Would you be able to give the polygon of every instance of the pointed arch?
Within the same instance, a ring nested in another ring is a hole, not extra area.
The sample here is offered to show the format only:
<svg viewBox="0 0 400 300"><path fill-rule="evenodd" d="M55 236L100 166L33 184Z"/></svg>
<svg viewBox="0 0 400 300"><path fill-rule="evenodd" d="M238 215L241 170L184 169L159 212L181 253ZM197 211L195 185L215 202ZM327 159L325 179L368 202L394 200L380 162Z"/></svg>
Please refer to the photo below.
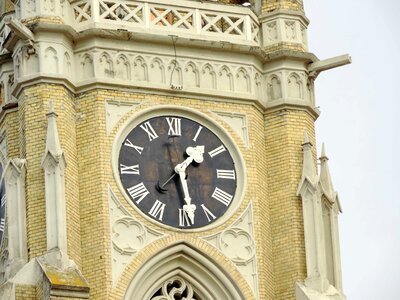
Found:
<svg viewBox="0 0 400 300"><path fill-rule="evenodd" d="M218 267L217 263L185 242L182 242L172 245L152 257L146 262L142 266L134 275L127 289L123 299L126 300L140 300L157 299L160 294L163 287L170 282L176 284L180 287L185 286L190 286L188 293L192 293L196 295L199 300L245 300L244 296L228 273L222 268Z"/></svg>
<svg viewBox="0 0 400 300"><path fill-rule="evenodd" d="M63 66L63 71L66 76L71 76L72 74L72 69L71 60L70 56L68 52L66 52L64 53Z"/></svg>
<svg viewBox="0 0 400 300"><path fill-rule="evenodd" d="M134 80L141 81L148 81L148 67L145 59L141 56L136 56L138 57L135 57L133 66L134 72Z"/></svg>
<svg viewBox="0 0 400 300"><path fill-rule="evenodd" d="M216 89L216 74L212 65L208 63L207 63L203 66L202 71L201 86L202 88L211 89Z"/></svg>
<svg viewBox="0 0 400 300"><path fill-rule="evenodd" d="M110 56L107 52L103 52L100 56L99 61L99 76L102 77L110 78L114 78L113 62Z"/></svg>
<svg viewBox="0 0 400 300"><path fill-rule="evenodd" d="M92 57L89 53L85 53L82 57L81 62L81 67L82 71L80 74L81 79L90 79L94 76L94 72L93 61Z"/></svg>
<svg viewBox="0 0 400 300"><path fill-rule="evenodd" d="M116 60L115 71L116 78L122 79L125 80L130 80L131 78L131 67L130 63L128 59L124 54L120 54L117 58Z"/></svg>
<svg viewBox="0 0 400 300"><path fill-rule="evenodd" d="M189 87L199 87L200 85L200 80L199 71L197 66L194 62L190 61L186 64L185 71L185 77L184 75L185 81L185 85L187 85Z"/></svg>
<svg viewBox="0 0 400 300"><path fill-rule="evenodd" d="M46 62L47 72L48 73L58 73L59 68L58 63L59 60L58 57L57 51L52 47L48 47L45 51L45 55L44 57Z"/></svg>
<svg viewBox="0 0 400 300"><path fill-rule="evenodd" d="M290 98L298 98L303 99L304 95L303 90L303 83L299 75L298 74L293 72L294 73L290 73L288 77L288 94Z"/></svg>
<svg viewBox="0 0 400 300"><path fill-rule="evenodd" d="M280 78L277 74L273 74L270 77L269 76L267 88L268 86L268 97L270 101L282 98L282 87Z"/></svg>
<svg viewBox="0 0 400 300"><path fill-rule="evenodd" d="M236 77L237 81L236 82L236 88L238 92L249 93L251 93L251 88L250 77L246 69L242 67L241 67L237 70Z"/></svg>
<svg viewBox="0 0 400 300"><path fill-rule="evenodd" d="M233 77L232 73L229 67L225 65L221 67L219 72L218 85L220 90L228 91L232 91L234 90Z"/></svg>
<svg viewBox="0 0 400 300"><path fill-rule="evenodd" d="M150 81L154 83L165 83L165 69L163 61L160 58L156 57L152 60L152 61L150 65Z"/></svg>
<svg viewBox="0 0 400 300"><path fill-rule="evenodd" d="M182 73L182 69L179 62L176 60L174 59L170 61L168 65L168 84L178 85L182 85L183 79Z"/></svg>

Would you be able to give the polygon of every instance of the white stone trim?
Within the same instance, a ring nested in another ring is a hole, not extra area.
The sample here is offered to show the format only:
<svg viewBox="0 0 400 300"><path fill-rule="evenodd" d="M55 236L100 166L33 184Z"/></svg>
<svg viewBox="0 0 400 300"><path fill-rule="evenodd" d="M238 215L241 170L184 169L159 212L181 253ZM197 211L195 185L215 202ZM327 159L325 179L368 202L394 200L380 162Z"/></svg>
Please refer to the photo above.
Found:
<svg viewBox="0 0 400 300"><path fill-rule="evenodd" d="M50 111L47 115L48 119L48 123L45 154L42 159L42 167L44 171L45 181L46 218L47 250L59 249L61 253L68 254L67 239L66 201L65 196L65 180L64 173L66 165L66 161L64 153L61 148L58 133L56 121L57 116L53 110L53 105L50 101Z"/></svg>
<svg viewBox="0 0 400 300"><path fill-rule="evenodd" d="M242 140L245 146L249 147L248 127L247 116L246 114L228 112L226 111L212 111L217 115L224 121L231 126L234 131L235 131Z"/></svg>
<svg viewBox="0 0 400 300"><path fill-rule="evenodd" d="M226 229L210 236L203 237L203 239L212 245L233 262L250 286L254 294L256 299L259 299L258 280L256 249L256 244L254 234L253 209L252 203L250 203L239 218L235 221ZM242 241L246 241L244 245Z"/></svg>
<svg viewBox="0 0 400 300"><path fill-rule="evenodd" d="M6 186L7 208L7 219L9 264L7 268L8 277L12 277L28 260L27 242L26 221L25 183L26 161L19 159L11 159L6 166L4 177Z"/></svg>
<svg viewBox="0 0 400 300"><path fill-rule="evenodd" d="M112 254L112 276L113 286L116 286L122 273L134 258L136 254L151 243L164 236L164 234L146 226L132 216L119 200L110 187L109 188L109 199L110 221L111 250ZM123 225L125 230L121 232L118 231L118 226L119 224Z"/></svg>
<svg viewBox="0 0 400 300"><path fill-rule="evenodd" d="M281 10L274 13L267 14L261 17L262 34L262 43L263 47L270 47L276 45L280 43L300 44L306 52L308 48L308 41L307 32L308 20L305 19L304 15L290 13L286 11Z"/></svg>
<svg viewBox="0 0 400 300"><path fill-rule="evenodd" d="M243 295L233 280L226 271L220 268L217 263L213 261L185 243L181 242L164 249L144 263L141 267L132 277L132 279L126 291L123 299L128 300L134 299L141 300L149 300L156 290L166 281L174 276L178 276L189 282L199 292L201 299L214 300L245 300Z"/></svg>

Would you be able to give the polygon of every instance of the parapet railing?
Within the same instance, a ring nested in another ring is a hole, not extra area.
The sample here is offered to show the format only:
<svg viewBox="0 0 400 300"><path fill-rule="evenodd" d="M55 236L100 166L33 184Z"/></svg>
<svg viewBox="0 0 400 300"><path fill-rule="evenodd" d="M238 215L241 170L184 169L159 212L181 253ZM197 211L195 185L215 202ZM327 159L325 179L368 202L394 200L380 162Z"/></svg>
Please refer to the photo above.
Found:
<svg viewBox="0 0 400 300"><path fill-rule="evenodd" d="M65 0L16 0L17 12L17 17L24 19L47 16L61 19L63 23L73 26L75 30L79 32L92 28L124 30L136 32L183 35L193 38L214 40L255 45L259 43L260 26L257 18L250 8L233 5L225 5L220 3L182 0Z"/></svg>

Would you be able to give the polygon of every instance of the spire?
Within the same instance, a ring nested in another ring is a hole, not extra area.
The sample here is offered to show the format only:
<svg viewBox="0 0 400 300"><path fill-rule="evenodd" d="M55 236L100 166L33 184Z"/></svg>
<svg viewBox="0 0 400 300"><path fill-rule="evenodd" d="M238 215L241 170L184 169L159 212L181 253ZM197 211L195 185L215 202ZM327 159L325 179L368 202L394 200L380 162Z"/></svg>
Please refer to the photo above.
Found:
<svg viewBox="0 0 400 300"><path fill-rule="evenodd" d="M65 181L64 172L66 165L65 155L61 148L58 133L56 119L58 115L54 112L53 103L54 102L50 101L50 109L47 115L48 123L45 154L42 159L42 168L44 169L45 181L46 216L47 242L47 250L57 248L66 255L67 253L67 241L66 218L65 185Z"/></svg>
<svg viewBox="0 0 400 300"><path fill-rule="evenodd" d="M58 133L56 120L58 116L54 111L53 102L54 101L50 100L50 106L49 113L46 115L48 119L47 135L46 140L46 152L48 151L52 153L55 157L56 156L60 155L62 151L60 145Z"/></svg>
<svg viewBox="0 0 400 300"><path fill-rule="evenodd" d="M304 134L304 141L302 145L303 151L303 166L302 177L303 179L307 178L312 182L310 183L315 183L316 181L316 171L314 162L312 154L312 145L309 139L309 137L307 131L305 131Z"/></svg>
<svg viewBox="0 0 400 300"><path fill-rule="evenodd" d="M320 172L320 176L319 180L322 187L323 191L332 203L334 201L335 193L334 191L331 177L328 164L328 157L326 156L325 149L325 144L323 143L322 145L321 156L319 159L321 163Z"/></svg>

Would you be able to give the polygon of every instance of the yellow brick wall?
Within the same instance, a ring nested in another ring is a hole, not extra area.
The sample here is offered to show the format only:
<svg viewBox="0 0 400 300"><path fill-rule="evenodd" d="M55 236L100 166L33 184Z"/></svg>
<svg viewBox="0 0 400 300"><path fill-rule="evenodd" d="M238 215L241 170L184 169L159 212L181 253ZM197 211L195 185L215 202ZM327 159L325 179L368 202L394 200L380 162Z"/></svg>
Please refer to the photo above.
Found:
<svg viewBox="0 0 400 300"><path fill-rule="evenodd" d="M265 113L265 129L267 162L266 167L268 175L268 199L270 199L271 213L270 219L271 223L274 271L275 295L274 300L288 300L295 299L294 289L296 281L303 281L306 276L306 268L302 206L301 198L295 195L301 178L303 157L301 145L304 139L304 131L307 130L311 141L315 146L314 118L309 112L296 109L282 109Z"/></svg>
<svg viewBox="0 0 400 300"><path fill-rule="evenodd" d="M93 91L79 96L76 101L77 113L77 122L76 126L77 140L77 151L79 163L79 192L81 215L82 247L82 270L84 277L88 280L91 291L91 299L107 299L111 284L111 272L110 239L108 213L108 195L106 173L106 168L110 159L107 155L107 145L105 141L105 99L100 91Z"/></svg>
<svg viewBox="0 0 400 300"><path fill-rule="evenodd" d="M68 249L70 258L80 265L80 232L78 190L78 175L75 129L75 110L72 95L62 86L47 84L40 84L25 89L19 99L19 139L21 146L20 157L27 159L26 188L27 216L27 223L29 258L43 255L46 251L46 232L44 184L44 172L41 165L41 161L44 154L47 128L47 115L49 108L49 101L53 100L55 112L59 115L57 122L61 145L64 151L67 162L67 167L65 171L65 185L68 221L67 226Z"/></svg>
<svg viewBox="0 0 400 300"><path fill-rule="evenodd" d="M18 300L36 300L38 299L36 295L36 288L35 286L21 285L17 285L15 289L15 299Z"/></svg>
<svg viewBox="0 0 400 300"><path fill-rule="evenodd" d="M18 113L17 109L6 113L4 121L1 127L1 130L6 129L7 147L7 153L9 158L20 158L19 135L18 129L19 129L18 117Z"/></svg>
<svg viewBox="0 0 400 300"><path fill-rule="evenodd" d="M291 10L303 11L304 9L303 4L303 0L262 0L262 11L264 12L268 12L280 9Z"/></svg>
<svg viewBox="0 0 400 300"><path fill-rule="evenodd" d="M277 51L285 50L303 52L307 52L307 51L306 47L302 44L296 43L292 43L283 42L272 45L273 46L264 47L264 52L268 54L269 53L271 53Z"/></svg>

